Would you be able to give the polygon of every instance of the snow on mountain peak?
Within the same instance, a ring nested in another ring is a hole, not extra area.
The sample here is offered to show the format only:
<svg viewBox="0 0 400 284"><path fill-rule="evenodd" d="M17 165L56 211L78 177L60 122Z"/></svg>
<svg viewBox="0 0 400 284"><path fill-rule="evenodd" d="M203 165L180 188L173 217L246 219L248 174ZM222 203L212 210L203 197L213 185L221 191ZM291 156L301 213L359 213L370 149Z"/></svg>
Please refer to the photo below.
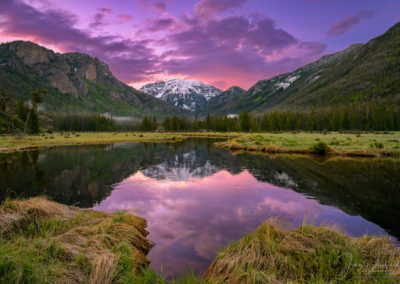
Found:
<svg viewBox="0 0 400 284"><path fill-rule="evenodd" d="M167 81L160 81L144 85L140 90L140 91L148 94L165 101L176 106L186 109L194 111L211 98L219 95L222 91L212 86L199 81L188 80L180 79L172 79Z"/></svg>

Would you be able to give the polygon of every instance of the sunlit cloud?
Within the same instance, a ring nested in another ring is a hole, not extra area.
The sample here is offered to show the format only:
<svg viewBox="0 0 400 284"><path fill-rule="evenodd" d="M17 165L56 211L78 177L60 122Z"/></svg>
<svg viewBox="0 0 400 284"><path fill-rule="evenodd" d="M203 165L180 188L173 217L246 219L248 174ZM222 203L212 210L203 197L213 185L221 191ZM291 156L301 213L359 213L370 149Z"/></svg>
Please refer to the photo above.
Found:
<svg viewBox="0 0 400 284"><path fill-rule="evenodd" d="M276 14L267 1L249 0L205 0L180 2L172 0L145 0L127 1L117 0L106 4L93 0L84 1L85 5L76 0L61 2L50 0L2 0L0 12L0 41L21 39L33 41L44 46L65 52L83 52L99 58L108 64L116 77L133 86L139 86L146 82L178 77L203 81L224 89L236 84L247 89L259 80L293 70L320 57L329 47L325 41L343 34L354 25L361 25L364 19L375 20L373 6L351 12L347 16L339 15L335 18L340 20L328 22L320 27L315 25L316 30L320 29L320 34L325 34L325 38L313 36L304 39L304 30L299 37L294 19ZM301 7L308 9L314 5L322 9L321 4L329 1L300 1L288 0L287 7L300 6L297 21L313 21L312 17L305 19L301 17ZM343 5L339 2L330 5Z"/></svg>

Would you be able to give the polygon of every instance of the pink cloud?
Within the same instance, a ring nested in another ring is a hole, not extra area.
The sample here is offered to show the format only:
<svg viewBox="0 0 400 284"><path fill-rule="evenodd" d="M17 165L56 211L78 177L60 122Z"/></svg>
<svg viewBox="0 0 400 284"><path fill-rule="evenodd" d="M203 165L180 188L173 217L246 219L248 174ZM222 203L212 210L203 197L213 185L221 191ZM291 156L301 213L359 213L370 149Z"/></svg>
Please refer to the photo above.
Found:
<svg viewBox="0 0 400 284"><path fill-rule="evenodd" d="M107 13L112 14L113 12L113 10L109 8L102 8L98 9L98 10L103 13Z"/></svg>
<svg viewBox="0 0 400 284"><path fill-rule="evenodd" d="M91 29L111 25L112 21L107 21L106 14L110 13L107 8L101 8L95 16L88 30L76 27L77 16L66 11L53 8L44 10L40 10L17 0L3 0L0 15L4 20L0 24L0 36L4 38L17 38L28 39L43 45L55 47L59 50L86 53L99 58L107 63L117 78L128 83L147 81L159 77L181 77L200 80L210 83L217 82L218 87L224 88L233 85L239 85L244 88L248 88L258 80L267 78L278 73L290 71L320 56L326 47L321 43L309 43L301 41L285 30L278 28L273 20L265 16L259 15L251 17L241 16L231 16L201 20L195 17L176 18L169 16L147 19L138 26L140 30L133 39L125 38L117 35L103 34L94 37ZM239 7L244 1L228 4L220 2L213 11L222 11L231 7ZM119 13L118 18L124 21L131 21L133 16ZM201 1L202 5L213 7L210 1ZM160 32L154 39L150 33Z"/></svg>
<svg viewBox="0 0 400 284"><path fill-rule="evenodd" d="M341 20L334 23L330 28L328 32L328 37L335 37L339 36L343 34L352 27L358 24L362 19L366 19L370 18L374 15L374 11L368 11L364 10L355 14L349 15L345 18Z"/></svg>
<svg viewBox="0 0 400 284"><path fill-rule="evenodd" d="M115 17L122 22L128 22L132 21L132 16L128 14L120 14Z"/></svg>
<svg viewBox="0 0 400 284"><path fill-rule="evenodd" d="M160 12L165 12L166 10L166 6L168 5L164 2L158 2L154 3L154 5L155 10L156 10Z"/></svg>
<svg viewBox="0 0 400 284"><path fill-rule="evenodd" d="M159 12L165 12L168 4L169 0L138 0L138 3L141 8L146 10L150 8L155 8L153 9Z"/></svg>
<svg viewBox="0 0 400 284"><path fill-rule="evenodd" d="M201 0L196 4L194 9L196 16L203 18L209 18L213 16L214 15L233 8L242 7L249 0Z"/></svg>
<svg viewBox="0 0 400 284"><path fill-rule="evenodd" d="M168 30L173 27L176 23L176 21L172 18L158 18L154 19L148 19L144 22L144 26L140 31L139 29L139 33L148 32L156 32Z"/></svg>

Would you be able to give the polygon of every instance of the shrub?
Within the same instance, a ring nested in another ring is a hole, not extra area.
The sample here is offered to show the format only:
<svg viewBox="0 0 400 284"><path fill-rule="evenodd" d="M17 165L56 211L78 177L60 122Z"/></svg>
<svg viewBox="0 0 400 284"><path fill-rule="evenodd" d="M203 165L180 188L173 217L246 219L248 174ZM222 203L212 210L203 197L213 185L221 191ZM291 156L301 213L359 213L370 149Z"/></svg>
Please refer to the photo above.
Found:
<svg viewBox="0 0 400 284"><path fill-rule="evenodd" d="M375 148L379 149L383 149L384 147L383 143L381 142L375 142L374 144Z"/></svg>
<svg viewBox="0 0 400 284"><path fill-rule="evenodd" d="M312 146L310 150L312 154L324 155L328 152L329 148L325 142L320 141Z"/></svg>

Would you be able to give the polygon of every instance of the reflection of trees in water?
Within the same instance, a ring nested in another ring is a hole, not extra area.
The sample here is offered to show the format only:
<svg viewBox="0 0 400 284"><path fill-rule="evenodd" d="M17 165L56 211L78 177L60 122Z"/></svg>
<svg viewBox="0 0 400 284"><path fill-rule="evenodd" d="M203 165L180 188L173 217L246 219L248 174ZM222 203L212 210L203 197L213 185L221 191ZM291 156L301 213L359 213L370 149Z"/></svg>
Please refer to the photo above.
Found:
<svg viewBox="0 0 400 284"><path fill-rule="evenodd" d="M152 159L153 154L157 154L154 148L146 149L140 144L132 144L128 146L120 144L112 146L102 146L58 147L41 152L37 151L22 152L0 156L0 166L2 170L0 174L0 187L3 199L5 195L29 197L43 194L49 196L57 201L68 204L74 204L85 207L90 207L99 202L109 195L112 185L127 177L140 168L147 165Z"/></svg>
<svg viewBox="0 0 400 284"><path fill-rule="evenodd" d="M154 178L163 179L167 177L172 179L208 176L222 169L226 169L234 175L246 169L259 180L283 187L287 187L306 195L314 197L324 204L335 206L352 215L359 215L389 230L396 236L400 236L398 207L400 203L400 162L392 159L371 159L367 160L345 159L332 159L321 162L305 157L294 158L281 156L273 159L266 156L246 154L233 155L227 150L212 148L213 140L191 139L183 142L163 144L147 143L120 143L112 145L56 147L43 151L31 151L0 155L0 181L1 199L7 194L15 196L30 196L45 194L60 202L86 207L90 207L107 197L112 189L112 185L121 181L141 169L144 174Z"/></svg>

